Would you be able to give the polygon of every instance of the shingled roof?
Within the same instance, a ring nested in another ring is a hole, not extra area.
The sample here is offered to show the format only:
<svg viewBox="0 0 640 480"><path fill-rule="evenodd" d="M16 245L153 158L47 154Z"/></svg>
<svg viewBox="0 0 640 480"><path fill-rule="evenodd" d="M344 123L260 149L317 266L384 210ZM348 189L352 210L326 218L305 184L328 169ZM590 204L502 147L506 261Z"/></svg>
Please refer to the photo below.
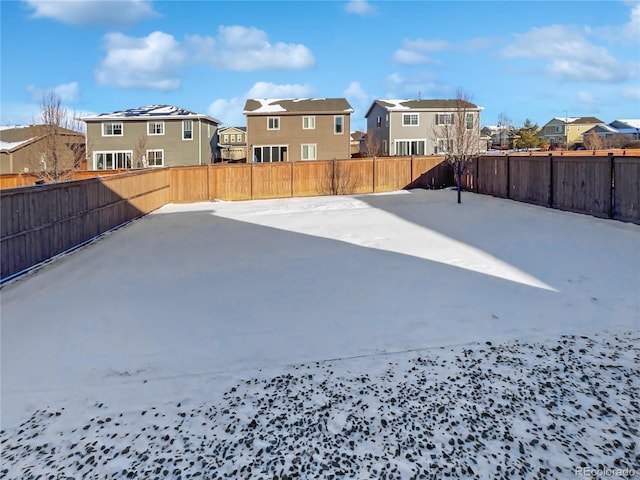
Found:
<svg viewBox="0 0 640 480"><path fill-rule="evenodd" d="M151 118L207 118L216 123L220 124L221 122L214 118L179 107L168 105L151 105L141 107L82 117L81 120L86 121L112 119L128 119Z"/></svg>
<svg viewBox="0 0 640 480"><path fill-rule="evenodd" d="M246 115L272 115L276 113L281 115L307 113L350 114L354 111L346 99L342 98L316 98L314 99L249 99L246 101L243 113Z"/></svg>
<svg viewBox="0 0 640 480"><path fill-rule="evenodd" d="M389 111L404 111L415 110L413 111L453 110L462 108L469 109L479 109L483 108L465 100L449 99L423 99L419 100L401 99L379 99L374 101L366 113L365 117L367 117L374 106L377 104Z"/></svg>

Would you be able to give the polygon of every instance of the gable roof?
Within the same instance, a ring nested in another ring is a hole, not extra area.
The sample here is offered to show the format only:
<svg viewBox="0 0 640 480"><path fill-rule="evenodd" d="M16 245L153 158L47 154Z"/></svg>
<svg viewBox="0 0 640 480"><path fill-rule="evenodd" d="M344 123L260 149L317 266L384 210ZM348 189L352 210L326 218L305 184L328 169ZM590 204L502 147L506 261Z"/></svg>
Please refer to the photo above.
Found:
<svg viewBox="0 0 640 480"><path fill-rule="evenodd" d="M175 106L167 105L149 105L130 109L81 117L82 121L115 120L137 120L143 118L172 119L179 119L196 118L207 119L217 124L223 123L212 117Z"/></svg>
<svg viewBox="0 0 640 480"><path fill-rule="evenodd" d="M372 104L365 115L366 119L376 104L390 112L399 111L422 111L445 110L454 110L459 108L476 109L482 110L482 108L468 101L455 99L423 99L419 100L403 99L376 99Z"/></svg>
<svg viewBox="0 0 640 480"><path fill-rule="evenodd" d="M313 99L248 99L245 104L243 114L248 115L269 115L278 114L280 115L308 113L321 113L350 114L354 111L346 99L342 98L317 98Z"/></svg>
<svg viewBox="0 0 640 480"><path fill-rule="evenodd" d="M621 129L622 128L640 129L640 119L619 119L614 121L609 124L615 128Z"/></svg>
<svg viewBox="0 0 640 480"><path fill-rule="evenodd" d="M604 124L604 122L599 119L595 117L555 117L550 121L545 126L553 122L560 122L564 124Z"/></svg>
<svg viewBox="0 0 640 480"><path fill-rule="evenodd" d="M13 152L38 140L50 134L54 133L57 135L75 137L84 139L83 133L57 126L37 125L20 125L18 126L4 126L0 127L0 151L7 152ZM52 126L54 130L51 130Z"/></svg>

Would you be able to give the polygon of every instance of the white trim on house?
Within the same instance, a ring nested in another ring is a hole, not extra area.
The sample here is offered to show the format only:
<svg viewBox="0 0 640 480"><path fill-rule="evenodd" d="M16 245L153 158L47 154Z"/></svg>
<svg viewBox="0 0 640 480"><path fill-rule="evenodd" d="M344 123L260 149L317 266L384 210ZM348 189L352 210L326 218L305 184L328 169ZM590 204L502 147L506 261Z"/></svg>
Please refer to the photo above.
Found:
<svg viewBox="0 0 640 480"><path fill-rule="evenodd" d="M301 147L301 160L316 160L317 158L317 144L302 144Z"/></svg>
<svg viewBox="0 0 640 480"><path fill-rule="evenodd" d="M103 137L123 136L124 132L124 123L121 121L117 122L101 122L101 132ZM111 127L111 133L106 133L108 125ZM114 133L118 131L119 129L119 133Z"/></svg>
<svg viewBox="0 0 640 480"><path fill-rule="evenodd" d="M93 152L93 170L111 170L127 168L136 168L133 164L133 150L117 150L115 151L97 151Z"/></svg>

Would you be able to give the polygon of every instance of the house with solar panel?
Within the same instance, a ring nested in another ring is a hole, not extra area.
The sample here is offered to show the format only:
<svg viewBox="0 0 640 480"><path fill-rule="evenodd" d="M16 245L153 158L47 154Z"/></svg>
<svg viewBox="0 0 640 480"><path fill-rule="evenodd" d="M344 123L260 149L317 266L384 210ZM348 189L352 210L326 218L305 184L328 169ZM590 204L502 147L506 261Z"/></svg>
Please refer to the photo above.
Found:
<svg viewBox="0 0 640 480"><path fill-rule="evenodd" d="M203 165L212 163L220 157L218 145L218 127L221 122L215 118L170 105L153 105L132 109L81 117L82 121L86 123L86 140L88 170L105 170L172 166Z"/></svg>

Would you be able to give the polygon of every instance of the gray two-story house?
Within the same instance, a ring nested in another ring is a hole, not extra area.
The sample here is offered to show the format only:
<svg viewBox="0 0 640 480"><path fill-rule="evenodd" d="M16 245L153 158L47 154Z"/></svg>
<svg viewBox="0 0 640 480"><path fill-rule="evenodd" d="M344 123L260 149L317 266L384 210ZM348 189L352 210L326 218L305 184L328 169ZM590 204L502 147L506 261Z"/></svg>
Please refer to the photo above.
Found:
<svg viewBox="0 0 640 480"><path fill-rule="evenodd" d="M166 105L152 105L133 109L82 117L86 127L88 170L100 170L209 164L221 156L218 147L217 131L220 121L208 116L177 107Z"/></svg>
<svg viewBox="0 0 640 480"><path fill-rule="evenodd" d="M447 131L447 127L459 124L477 138L480 150L480 115L482 108L463 100L404 100L378 99L373 102L365 115L367 122L367 137L365 149L370 150L367 155L401 156L414 155L428 155L445 153L449 139L445 138L442 132ZM457 121L455 115L466 115L462 122Z"/></svg>
<svg viewBox="0 0 640 480"><path fill-rule="evenodd" d="M350 116L353 110L345 98L319 98L315 99L247 99L243 112L247 119L247 153L248 161L259 162L275 162L309 160L347 159L351 157Z"/></svg>

